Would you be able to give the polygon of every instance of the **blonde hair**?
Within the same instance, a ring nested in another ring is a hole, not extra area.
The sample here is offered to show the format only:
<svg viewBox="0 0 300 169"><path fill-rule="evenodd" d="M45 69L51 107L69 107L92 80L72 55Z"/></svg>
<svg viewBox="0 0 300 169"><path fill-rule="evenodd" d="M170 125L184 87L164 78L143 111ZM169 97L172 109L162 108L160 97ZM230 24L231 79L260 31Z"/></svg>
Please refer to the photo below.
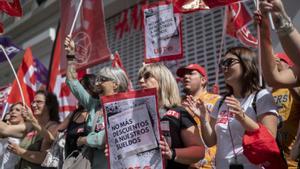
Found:
<svg viewBox="0 0 300 169"><path fill-rule="evenodd" d="M128 90L129 79L128 78L126 74L121 68L117 67L116 67L107 66L100 69L97 75L98 77L98 75L106 77L113 79L113 81L117 83L118 85L117 93L118 92L124 92Z"/></svg>
<svg viewBox="0 0 300 169"><path fill-rule="evenodd" d="M161 106L164 106L169 108L175 105L180 105L181 101L179 90L177 83L173 75L168 68L164 65L160 63L156 63L152 64L149 64L143 65L142 69L141 67L138 73L139 77L143 75L147 72L148 72L158 81L159 87L159 101L161 104Z"/></svg>

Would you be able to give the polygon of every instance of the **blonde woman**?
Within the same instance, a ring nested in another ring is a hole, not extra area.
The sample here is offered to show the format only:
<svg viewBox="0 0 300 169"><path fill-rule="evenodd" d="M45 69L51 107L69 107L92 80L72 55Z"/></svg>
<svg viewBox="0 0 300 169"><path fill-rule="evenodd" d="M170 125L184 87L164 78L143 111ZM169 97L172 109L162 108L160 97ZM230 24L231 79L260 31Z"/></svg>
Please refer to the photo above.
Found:
<svg viewBox="0 0 300 169"><path fill-rule="evenodd" d="M204 147L200 137L197 125L193 119L186 110L182 107L180 107L181 99L180 100L179 90L175 79L170 71L162 64L154 64L144 65L139 71L139 84L142 89L151 88L156 88L157 92L158 100L158 104L161 121L161 127L164 136L164 140L160 142L160 146L162 153L164 157L167 161L167 169L187 169L189 165L198 161L204 157Z"/></svg>

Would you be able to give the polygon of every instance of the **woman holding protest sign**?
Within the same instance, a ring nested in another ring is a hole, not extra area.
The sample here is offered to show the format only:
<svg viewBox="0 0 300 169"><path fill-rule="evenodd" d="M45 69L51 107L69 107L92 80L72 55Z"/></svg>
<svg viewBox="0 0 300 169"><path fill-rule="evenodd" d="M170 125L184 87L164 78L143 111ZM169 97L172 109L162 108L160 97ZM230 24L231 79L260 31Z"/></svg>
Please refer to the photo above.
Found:
<svg viewBox="0 0 300 169"><path fill-rule="evenodd" d="M126 74L121 68L109 67L104 67L98 72L96 77L88 86L87 91L77 79L77 75L75 66L76 62L75 53L75 43L70 37L66 37L65 44L65 49L67 52L68 67L67 70L67 78L66 82L69 87L74 95L78 100L80 105L87 109L88 113L87 125L88 129L88 135L84 137L79 137L77 140L77 146L85 145L91 149L92 153L92 162L91 167L95 169L106 169L108 164L104 153L105 137L105 130L103 114L100 103L99 96L106 96L116 94L120 92L124 92L128 90L128 86L129 82Z"/></svg>
<svg viewBox="0 0 300 169"><path fill-rule="evenodd" d="M139 71L139 84L143 89L150 88L156 88L157 90L159 111L161 120L161 128L164 136L164 140L160 141L160 146L162 153L164 157L167 161L167 169L187 169L189 165L198 161L204 157L204 147L200 137L197 125L193 119L189 114L184 108L180 107L181 100L179 94L179 90L175 79L170 71L162 64L154 63L156 64L148 64L143 66Z"/></svg>

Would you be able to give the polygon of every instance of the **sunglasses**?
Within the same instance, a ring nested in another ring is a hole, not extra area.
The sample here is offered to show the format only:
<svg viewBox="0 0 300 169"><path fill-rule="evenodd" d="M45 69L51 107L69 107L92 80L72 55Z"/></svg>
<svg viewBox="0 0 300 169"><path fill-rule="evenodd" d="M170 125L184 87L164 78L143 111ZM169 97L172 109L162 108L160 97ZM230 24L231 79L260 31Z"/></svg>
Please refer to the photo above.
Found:
<svg viewBox="0 0 300 169"><path fill-rule="evenodd" d="M154 76L149 72L145 72L143 75L139 76L138 80L139 78L139 80L143 78L145 80L149 79L149 78Z"/></svg>
<svg viewBox="0 0 300 169"><path fill-rule="evenodd" d="M114 81L114 79L104 76L100 75L96 77L96 84L99 83L101 83L109 81Z"/></svg>
<svg viewBox="0 0 300 169"><path fill-rule="evenodd" d="M220 65L219 65L221 69L223 69L231 67L233 64L241 62L239 61L241 60L234 58L227 58L229 59L221 60Z"/></svg>

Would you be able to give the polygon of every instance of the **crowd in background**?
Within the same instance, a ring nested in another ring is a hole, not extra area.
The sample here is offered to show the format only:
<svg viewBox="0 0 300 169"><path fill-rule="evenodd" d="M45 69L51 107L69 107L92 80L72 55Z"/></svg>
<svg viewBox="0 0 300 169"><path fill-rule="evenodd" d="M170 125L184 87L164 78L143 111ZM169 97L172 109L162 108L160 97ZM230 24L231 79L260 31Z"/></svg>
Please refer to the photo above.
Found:
<svg viewBox="0 0 300 169"><path fill-rule="evenodd" d="M283 6L281 0L260 0L260 11L255 11L254 16L256 24L260 26L260 41L261 57L264 85L260 85L260 77L256 52L246 47L233 47L226 51L219 65L223 73L227 90L225 95L213 94L207 91L208 79L205 68L197 64L192 63L178 69L176 75L181 78L184 96L180 96L179 88L173 74L167 67L160 63L144 64L137 73L140 89L156 88L160 120L161 124L168 123L169 127L161 128L163 136L159 144L167 169L210 168L224 169L242 165L244 169L267 168L268 164L258 164L254 162L255 158L262 158L262 153L250 158L244 154L243 139L244 134L254 132L263 125L274 139L282 152L283 161L287 163L288 168L298 168L298 162L300 143L300 130L298 130L300 115L298 111L300 107L299 79L300 71L300 35L293 25ZM82 79L78 79L76 71L75 44L71 37L66 37L65 42L66 57L68 62L66 83L78 101L78 108L63 121L59 123L57 98L54 94L44 91L37 91L30 106L19 102L12 105L8 113L0 124L0 130L1 142L4 146L0 154L0 169L25 169L48 168L52 167L43 165L49 151L53 148L53 144L62 133L66 140L63 149L62 159L58 168L62 167L65 159L76 155L75 151L89 150L89 157L91 168L96 169L107 169L109 164L105 152L105 129L103 111L98 97L111 95L128 91L129 81L125 72L120 68L107 66L100 69L96 75L92 74L85 75ZM271 13L277 33L285 53L274 53L270 37L269 15ZM169 111L177 112L180 117L168 116ZM278 168L269 164L270 168Z"/></svg>

